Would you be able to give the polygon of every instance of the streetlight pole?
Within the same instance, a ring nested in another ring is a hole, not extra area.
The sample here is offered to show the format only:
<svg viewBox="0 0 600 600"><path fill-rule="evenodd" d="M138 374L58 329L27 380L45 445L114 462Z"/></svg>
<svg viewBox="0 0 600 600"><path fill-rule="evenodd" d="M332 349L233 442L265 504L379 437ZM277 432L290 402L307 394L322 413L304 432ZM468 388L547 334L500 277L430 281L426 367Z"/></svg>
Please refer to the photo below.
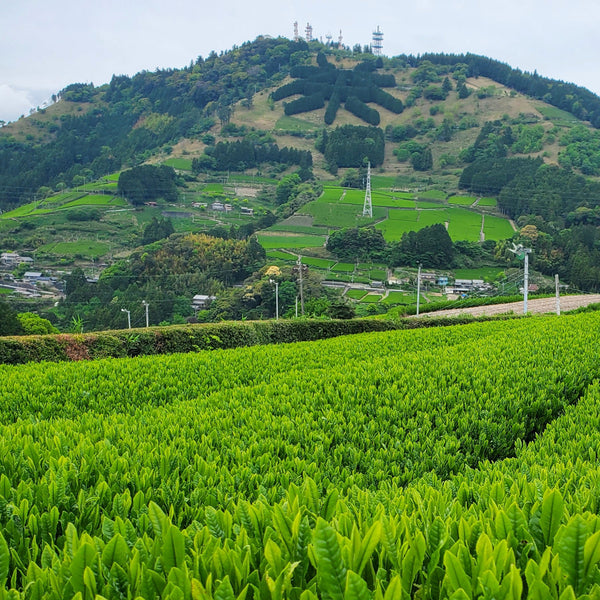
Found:
<svg viewBox="0 0 600 600"><path fill-rule="evenodd" d="M131 311L124 308L123 309L122 307L121 312L127 313L128 327L128 329L131 329Z"/></svg>
<svg viewBox="0 0 600 600"><path fill-rule="evenodd" d="M145 300L141 302L145 308L146 326L147 329L149 326L149 305Z"/></svg>

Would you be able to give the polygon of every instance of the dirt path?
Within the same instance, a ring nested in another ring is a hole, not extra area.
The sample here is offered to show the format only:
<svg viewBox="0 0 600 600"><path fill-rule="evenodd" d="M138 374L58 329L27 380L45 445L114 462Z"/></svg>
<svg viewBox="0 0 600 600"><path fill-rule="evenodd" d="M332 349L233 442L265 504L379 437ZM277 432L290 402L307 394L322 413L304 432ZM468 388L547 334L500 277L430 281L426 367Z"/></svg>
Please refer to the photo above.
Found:
<svg viewBox="0 0 600 600"><path fill-rule="evenodd" d="M520 302L510 303L476 307L456 309L443 310L430 313L423 313L417 318L432 317L442 317L454 316L462 314L470 314L474 316L493 315L508 313L523 314L523 301ZM566 311L571 310L594 303L600 302L600 294L587 294L589 295L564 296L560 298L560 307L561 311ZM532 299L528 300L528 313L552 313L556 312L556 300L553 296L552 298L536 299Z"/></svg>

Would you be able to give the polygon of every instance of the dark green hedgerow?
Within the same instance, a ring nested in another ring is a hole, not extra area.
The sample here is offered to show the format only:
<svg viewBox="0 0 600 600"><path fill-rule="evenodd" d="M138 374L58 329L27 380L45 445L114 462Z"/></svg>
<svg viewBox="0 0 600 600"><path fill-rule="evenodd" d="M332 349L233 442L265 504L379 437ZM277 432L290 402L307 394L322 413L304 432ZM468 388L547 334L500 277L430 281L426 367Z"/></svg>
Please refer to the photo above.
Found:
<svg viewBox="0 0 600 600"><path fill-rule="evenodd" d="M346 320L295 320L240 322L233 322L111 331L99 333L9 337L0 337L0 364L20 364L29 362L86 360L109 357L126 357L242 347L263 344L288 343L302 341L309 341L357 333L461 324L490 318L476 318L463 315L458 317L425 320L421 321L409 319L385 320L366 319Z"/></svg>

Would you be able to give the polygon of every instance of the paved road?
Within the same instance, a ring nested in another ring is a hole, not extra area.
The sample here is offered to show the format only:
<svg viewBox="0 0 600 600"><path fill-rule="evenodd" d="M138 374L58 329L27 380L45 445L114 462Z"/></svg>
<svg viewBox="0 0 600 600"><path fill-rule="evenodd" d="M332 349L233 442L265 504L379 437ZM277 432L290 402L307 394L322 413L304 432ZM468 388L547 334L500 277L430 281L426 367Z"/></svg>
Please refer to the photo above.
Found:
<svg viewBox="0 0 600 600"><path fill-rule="evenodd" d="M523 314L523 301L520 302L510 303L476 307L444 310L428 313L421 314L418 318L446 316L453 316L463 314L470 314L474 316L489 315L494 315L506 313L510 313ZM591 294L587 295L564 296L560 298L560 305L561 311L566 311L571 310L594 303L600 303L600 294ZM528 300L528 312L533 313L552 313L556 312L556 300L553 296L552 298L536 299L532 299Z"/></svg>

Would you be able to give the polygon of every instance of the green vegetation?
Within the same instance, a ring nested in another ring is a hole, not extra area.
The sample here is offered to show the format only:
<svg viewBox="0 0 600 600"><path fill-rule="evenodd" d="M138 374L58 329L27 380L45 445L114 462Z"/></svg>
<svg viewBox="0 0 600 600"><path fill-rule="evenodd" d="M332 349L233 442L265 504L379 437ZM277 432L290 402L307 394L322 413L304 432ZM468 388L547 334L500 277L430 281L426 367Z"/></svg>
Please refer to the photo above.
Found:
<svg viewBox="0 0 600 600"><path fill-rule="evenodd" d="M382 294L370 293L369 293L363 297L360 301L367 304L372 304L380 302L382 298Z"/></svg>
<svg viewBox="0 0 600 600"><path fill-rule="evenodd" d="M293 261L297 260L296 255L286 252L277 250L269 249L266 253L267 259L276 259L288 261Z"/></svg>
<svg viewBox="0 0 600 600"><path fill-rule="evenodd" d="M110 250L110 243L100 242L95 242L91 240L82 240L73 242L57 242L41 246L37 251L41 254L51 254L57 256L79 256L94 259L104 255Z"/></svg>
<svg viewBox="0 0 600 600"><path fill-rule="evenodd" d="M482 222L482 218L481 214L469 210L458 208L453 208L448 210L448 222L449 220L448 232L453 240L479 241ZM498 221L503 220L511 231L510 225L506 219L497 218Z"/></svg>
<svg viewBox="0 0 600 600"><path fill-rule="evenodd" d="M358 289L354 288L355 289L350 289L346 292L345 296L352 299L357 300L359 300L363 298L367 293L367 291L362 289Z"/></svg>
<svg viewBox="0 0 600 600"><path fill-rule="evenodd" d="M331 270L335 272L345 272L349 273L354 272L356 265L352 263L337 262L334 266L331 267Z"/></svg>
<svg viewBox="0 0 600 600"><path fill-rule="evenodd" d="M540 105L535 108L546 118L554 122L569 125L576 125L581 123L581 120L579 119L571 113L554 106L546 105Z"/></svg>
<svg viewBox="0 0 600 600"><path fill-rule="evenodd" d="M205 598L272 597L269 587L279 581L281 598L481 598L487 597L590 599L598 595L598 477L600 348L597 313L404 332L375 333L318 342L170 356L103 360L95 362L1 367L0 392L2 421L0 495L3 501L0 574L6 595L66 596L118 598L192 597L191 590Z"/></svg>
<svg viewBox="0 0 600 600"><path fill-rule="evenodd" d="M386 297L382 299L382 303L387 304L403 304L407 305L416 303L416 293L408 293L395 290L390 290Z"/></svg>
<svg viewBox="0 0 600 600"><path fill-rule="evenodd" d="M309 257L302 257L302 263L310 266L322 269L329 269L333 267L337 262L333 260L324 259Z"/></svg>
<svg viewBox="0 0 600 600"><path fill-rule="evenodd" d="M164 164L178 170L191 171L192 169L192 159L188 159L179 157L173 157L165 160L163 164Z"/></svg>
<svg viewBox="0 0 600 600"><path fill-rule="evenodd" d="M310 235L306 235L289 233L285 235L275 235L264 232L258 234L258 241L265 249L286 248L306 248L323 246L325 242L325 236Z"/></svg>
<svg viewBox="0 0 600 600"><path fill-rule="evenodd" d="M454 269L453 272L455 278L460 279L479 279L489 281L493 281L503 270L496 267L479 267L481 268L463 269Z"/></svg>
<svg viewBox="0 0 600 600"><path fill-rule="evenodd" d="M377 207L373 207L373 218L365 217L362 216L362 208L355 205L338 203L334 204L327 204L320 201L305 205L302 209L302 213L309 214L314 218L314 224L329 227L343 227L362 226L370 224L379 219L385 218L387 212L385 208Z"/></svg>
<svg viewBox="0 0 600 600"><path fill-rule="evenodd" d="M424 198L426 199L445 200L447 195L444 191L438 190L433 189L431 190L426 190L418 193L417 195L419 199Z"/></svg>
<svg viewBox="0 0 600 600"><path fill-rule="evenodd" d="M278 119L275 125L275 129L279 130L290 131L310 131L314 130L318 128L318 126L314 124L299 118L285 115Z"/></svg>
<svg viewBox="0 0 600 600"><path fill-rule="evenodd" d="M471 206L477 199L476 197L466 196L452 196L448 199L448 203L451 204L466 206Z"/></svg>
<svg viewBox="0 0 600 600"><path fill-rule="evenodd" d="M491 215L486 215L484 223L484 234L486 240L501 240L509 238L514 234L514 230L507 219Z"/></svg>
<svg viewBox="0 0 600 600"><path fill-rule="evenodd" d="M88 194L80 198L67 202L60 207L64 209L80 206L95 206L118 207L127 206L127 202L124 199L109 195L96 195Z"/></svg>
<svg viewBox="0 0 600 600"><path fill-rule="evenodd" d="M299 65L292 67L290 74L295 80L282 86L270 94L271 101L278 101L301 93L301 97L283 104L285 114L290 115L307 112L321 108L328 102L324 117L325 124L330 125L334 122L341 102L345 102L345 109L371 125L379 126L380 116L378 111L368 106L367 102L375 103L397 114L401 113L404 107L402 101L381 89L381 87L395 87L396 83L393 75L384 75L376 73L376 69L383 66L383 60L369 61L357 64L353 69L339 69L327 61L325 54L321 52L317 55L318 66Z"/></svg>

